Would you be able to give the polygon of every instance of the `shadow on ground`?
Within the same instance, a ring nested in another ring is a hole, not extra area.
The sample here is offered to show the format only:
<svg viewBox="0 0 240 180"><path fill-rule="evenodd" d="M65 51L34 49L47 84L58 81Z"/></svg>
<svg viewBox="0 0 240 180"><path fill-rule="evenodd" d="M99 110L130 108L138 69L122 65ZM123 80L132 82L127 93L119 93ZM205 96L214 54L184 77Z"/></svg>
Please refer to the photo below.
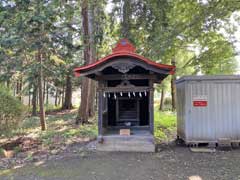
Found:
<svg viewBox="0 0 240 180"><path fill-rule="evenodd" d="M27 166L17 169L0 171L0 180L6 180L10 179L13 180L70 180L126 180L183 180L189 179L192 180L240 180L240 168L239 164L240 160L240 150L224 151L218 151L214 153L194 153L189 151L189 148L185 147L166 146L157 153L131 153L109 152L100 152L85 150L76 151L75 153L65 154L54 159L43 162L39 161Z"/></svg>

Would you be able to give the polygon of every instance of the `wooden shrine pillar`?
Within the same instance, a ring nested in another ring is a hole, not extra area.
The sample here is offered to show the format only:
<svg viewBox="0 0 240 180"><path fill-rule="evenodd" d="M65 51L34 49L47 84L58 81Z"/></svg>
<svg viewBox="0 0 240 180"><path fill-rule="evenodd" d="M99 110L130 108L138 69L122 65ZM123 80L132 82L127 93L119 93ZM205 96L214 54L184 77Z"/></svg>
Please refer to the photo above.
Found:
<svg viewBox="0 0 240 180"><path fill-rule="evenodd" d="M102 86L103 88L103 82L99 81L98 97L98 135L101 136L103 135L103 129L102 131L103 127L103 91Z"/></svg>
<svg viewBox="0 0 240 180"><path fill-rule="evenodd" d="M148 107L149 111L149 119L150 131L154 136L154 96L153 81L151 80L149 80L149 88L150 86L149 95L149 109Z"/></svg>
<svg viewBox="0 0 240 180"><path fill-rule="evenodd" d="M119 99L117 97L116 102L116 119L115 123L117 124L119 121Z"/></svg>

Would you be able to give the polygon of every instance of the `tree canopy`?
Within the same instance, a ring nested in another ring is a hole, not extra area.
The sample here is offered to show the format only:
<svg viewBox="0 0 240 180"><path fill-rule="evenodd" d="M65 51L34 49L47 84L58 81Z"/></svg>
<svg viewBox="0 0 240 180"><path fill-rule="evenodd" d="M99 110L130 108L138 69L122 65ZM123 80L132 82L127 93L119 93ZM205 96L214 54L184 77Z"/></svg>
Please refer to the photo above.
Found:
<svg viewBox="0 0 240 180"><path fill-rule="evenodd" d="M0 8L0 81L14 89L14 95L20 98L26 94L30 97L29 104L32 108L33 114L36 114L37 108L41 103L41 94L43 99L42 106L48 103L48 93L55 97L55 105L61 104L63 109L72 109L72 89L81 86L84 91L91 89L86 97L90 97L93 104L88 106L86 112L80 111L79 118L84 112L87 117L93 115L95 87L94 83L84 88L84 79L75 79L72 72L74 67L90 63L109 53L113 44L121 38L128 38L137 48L137 52L155 61L170 64L177 65L176 75L172 77L172 91L174 95L173 83L177 76L203 74L232 74L237 72L237 52L234 44L236 40L232 35L236 30L236 24L230 22L232 18L239 23L239 16L240 2L231 0L131 0L99 0L83 0L79 1L73 0L48 0L44 1L38 0L1 0ZM159 89L167 88L170 83L166 81ZM110 7L107 12L106 7Z"/></svg>

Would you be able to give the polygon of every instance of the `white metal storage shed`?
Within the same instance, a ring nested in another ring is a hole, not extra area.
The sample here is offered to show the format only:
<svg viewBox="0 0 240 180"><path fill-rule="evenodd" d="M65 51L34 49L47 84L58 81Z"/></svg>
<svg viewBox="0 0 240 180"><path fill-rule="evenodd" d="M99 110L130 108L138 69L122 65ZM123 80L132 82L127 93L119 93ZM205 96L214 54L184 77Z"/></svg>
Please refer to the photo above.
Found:
<svg viewBox="0 0 240 180"><path fill-rule="evenodd" d="M186 144L204 143L217 142L221 139L228 139L232 142L240 142L240 76L236 75L229 75L225 76L219 75L217 76L186 76L181 78L176 81L177 95L177 131L178 137L184 140Z"/></svg>

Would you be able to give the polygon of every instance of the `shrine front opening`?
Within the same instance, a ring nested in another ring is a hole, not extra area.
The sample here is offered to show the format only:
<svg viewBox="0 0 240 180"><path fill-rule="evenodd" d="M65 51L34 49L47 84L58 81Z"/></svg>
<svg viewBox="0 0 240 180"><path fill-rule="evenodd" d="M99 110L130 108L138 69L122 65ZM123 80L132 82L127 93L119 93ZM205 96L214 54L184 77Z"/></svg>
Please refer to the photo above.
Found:
<svg viewBox="0 0 240 180"><path fill-rule="evenodd" d="M141 133L135 130L146 130L150 132L150 123L149 118L150 112L148 111L149 107L150 97L150 89L148 86L148 80L121 80L115 87L111 87L111 90L107 90L107 86L103 93L103 120L102 118L103 124L103 133L108 134L119 134L119 130L123 128L127 128L131 129L131 134ZM142 86L137 86L141 81Z"/></svg>

